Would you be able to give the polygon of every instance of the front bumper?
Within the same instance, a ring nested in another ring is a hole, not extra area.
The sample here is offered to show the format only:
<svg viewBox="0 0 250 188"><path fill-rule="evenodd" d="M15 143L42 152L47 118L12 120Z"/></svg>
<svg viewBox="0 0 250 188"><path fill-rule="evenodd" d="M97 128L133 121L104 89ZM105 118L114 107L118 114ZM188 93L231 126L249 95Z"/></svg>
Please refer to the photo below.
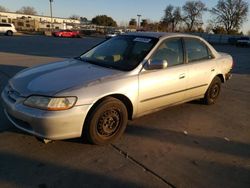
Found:
<svg viewBox="0 0 250 188"><path fill-rule="evenodd" d="M12 123L16 127L24 131L39 137L48 139L53 140L58 140L72 138L80 137L82 133L83 124L88 111L89 107L88 105L84 106L76 106L71 109L63 111L46 111L38 109L28 107L23 104L23 98L19 98L15 101L9 96L6 88L1 95L3 103L5 113L7 117Z"/></svg>

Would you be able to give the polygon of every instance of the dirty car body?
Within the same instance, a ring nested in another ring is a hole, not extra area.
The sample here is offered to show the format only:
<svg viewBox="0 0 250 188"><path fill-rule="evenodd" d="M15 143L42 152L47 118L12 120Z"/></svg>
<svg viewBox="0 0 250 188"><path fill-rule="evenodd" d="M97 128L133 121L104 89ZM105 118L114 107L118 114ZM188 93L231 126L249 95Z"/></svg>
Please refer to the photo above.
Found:
<svg viewBox="0 0 250 188"><path fill-rule="evenodd" d="M125 128L128 119L132 119L174 105L197 99L203 99L209 104L213 104L219 95L220 85L230 78L230 72L233 62L230 55L217 52L211 45L201 38L191 35L168 33L149 33L145 32L124 34L106 41L77 58L66 60L62 62L56 62L27 69L19 73L11 79L3 91L2 96L5 113L8 118L17 128L42 138L53 140L81 137L84 132L91 142L95 144L104 144L112 142L121 135Z"/></svg>

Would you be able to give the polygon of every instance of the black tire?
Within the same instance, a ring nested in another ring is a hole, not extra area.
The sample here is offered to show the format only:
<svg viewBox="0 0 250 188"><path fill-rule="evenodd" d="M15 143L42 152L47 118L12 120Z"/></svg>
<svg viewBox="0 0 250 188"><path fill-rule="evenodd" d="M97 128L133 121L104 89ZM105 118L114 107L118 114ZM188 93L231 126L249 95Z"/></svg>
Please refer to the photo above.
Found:
<svg viewBox="0 0 250 188"><path fill-rule="evenodd" d="M203 102L208 105L210 105L215 104L215 103L217 100L219 96L221 89L221 80L220 78L216 76L212 81L207 91L206 92L204 99L203 97Z"/></svg>
<svg viewBox="0 0 250 188"><path fill-rule="evenodd" d="M84 126L83 133L84 137L87 138L88 142L98 145L105 145L113 142L121 136L124 132L126 128L128 120L128 114L126 106L119 100L111 97L108 97L95 107L95 108L88 116L86 122Z"/></svg>
<svg viewBox="0 0 250 188"><path fill-rule="evenodd" d="M7 36L13 36L13 32L10 30L9 29L6 33Z"/></svg>

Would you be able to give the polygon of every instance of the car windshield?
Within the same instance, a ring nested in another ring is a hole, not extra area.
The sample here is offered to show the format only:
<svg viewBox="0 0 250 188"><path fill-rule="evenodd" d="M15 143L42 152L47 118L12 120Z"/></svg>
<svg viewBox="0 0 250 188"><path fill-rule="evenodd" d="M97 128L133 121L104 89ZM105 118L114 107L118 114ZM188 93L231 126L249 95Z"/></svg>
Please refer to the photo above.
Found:
<svg viewBox="0 0 250 188"><path fill-rule="evenodd" d="M120 70L124 71L128 71L132 70L138 66L139 64L146 56L154 46L157 43L158 39L154 38L147 37L129 36L119 36L106 41L79 57L81 60L101 66Z"/></svg>

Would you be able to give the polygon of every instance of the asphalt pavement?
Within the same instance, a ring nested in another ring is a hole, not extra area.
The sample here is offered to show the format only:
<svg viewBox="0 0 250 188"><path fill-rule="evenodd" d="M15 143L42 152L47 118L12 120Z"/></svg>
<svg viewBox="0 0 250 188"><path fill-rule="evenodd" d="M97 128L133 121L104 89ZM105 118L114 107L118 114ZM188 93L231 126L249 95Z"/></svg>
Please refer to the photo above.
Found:
<svg viewBox="0 0 250 188"><path fill-rule="evenodd" d="M125 135L117 142L108 146L96 146L87 144L81 139L66 140L53 142L49 144L43 144L34 137L16 129L11 124L4 116L2 107L0 107L0 187L36 187L40 188L57 187L193 187L250 187L250 78L250 57L249 48L241 48L225 45L216 45L215 49L232 54L235 62L233 78L223 86L219 101L215 105L207 106L196 101L165 109L159 112L151 114L129 122ZM0 91L15 73L25 68L54 61L58 61L76 56L104 40L99 38L66 39L41 36L20 36L10 37L0 36Z"/></svg>

